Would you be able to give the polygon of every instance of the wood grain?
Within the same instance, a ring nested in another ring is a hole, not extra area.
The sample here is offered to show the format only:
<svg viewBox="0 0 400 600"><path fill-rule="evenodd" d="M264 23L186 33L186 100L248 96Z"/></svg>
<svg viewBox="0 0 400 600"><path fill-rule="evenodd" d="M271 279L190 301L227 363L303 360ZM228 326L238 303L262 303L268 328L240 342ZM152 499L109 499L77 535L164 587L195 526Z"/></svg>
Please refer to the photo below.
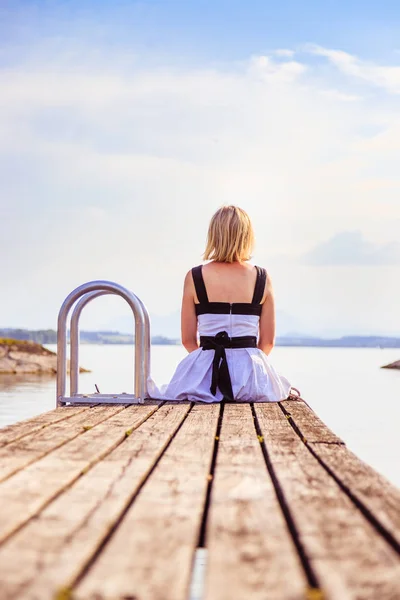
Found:
<svg viewBox="0 0 400 600"><path fill-rule="evenodd" d="M93 427L102 421L123 410L123 406L117 406L112 409L103 406L77 413L69 418L51 424L51 425L28 434L16 441L11 442L6 446L0 449L0 482L19 470L39 459L69 441L80 435L84 434L86 430Z"/></svg>
<svg viewBox="0 0 400 600"><path fill-rule="evenodd" d="M61 408L0 431L0 469L21 469L0 483L0 600L133 600L186 600L205 499L219 407L171 403L164 405ZM302 402L286 401L281 403L292 415L289 421L277 403L255 405L255 410L280 489L288 505L307 560L321 584L325 600L398 600L400 596L400 557L348 497L311 452L310 448L398 540L400 524L400 491L351 453L314 413ZM301 600L315 598L306 587L305 578L267 470L248 404L227 404L222 425L207 528L208 561L205 600ZM294 422L308 441L304 443L289 424Z"/></svg>
<svg viewBox="0 0 400 600"><path fill-rule="evenodd" d="M286 401L281 403L291 413L293 421L298 427L312 449L329 467L335 474L367 508L400 544L400 490L369 466L362 461L343 444L340 448L334 445L340 441L317 416L314 412L303 403Z"/></svg>
<svg viewBox="0 0 400 600"><path fill-rule="evenodd" d="M304 598L307 582L284 518L264 460L255 428L250 406L227 404L224 413L212 490L210 514L207 529L208 567L207 572L205 600L240 600L244 599L261 600L268 598L287 600Z"/></svg>
<svg viewBox="0 0 400 600"><path fill-rule="evenodd" d="M400 565L399 556L378 534L313 456L286 420L282 420L282 412L277 405L256 405L255 409L273 466L296 525L307 556L329 600L343 600L347 598L365 600L394 600L400 596Z"/></svg>
<svg viewBox="0 0 400 600"><path fill-rule="evenodd" d="M70 587L95 554L119 519L144 479L190 409L190 405L165 405L128 436L123 442L50 504L23 528L0 547L0 577L2 584L0 590L0 600L52 600Z"/></svg>
<svg viewBox="0 0 400 600"><path fill-rule="evenodd" d="M189 586L192 564L200 527L207 486L207 480L212 454L219 410L217 405L200 406L196 405L190 413L115 533L96 562L74 592L74 598L89 600L134 598L138 600L186 600Z"/></svg>
<svg viewBox="0 0 400 600"><path fill-rule="evenodd" d="M314 451L329 467L335 474L351 491L400 544L400 490L393 485L384 477L362 461L346 447L333 447L329 445L315 444L310 444Z"/></svg>
<svg viewBox="0 0 400 600"><path fill-rule="evenodd" d="M279 403L291 414L294 421L301 431L307 441L317 443L340 444L344 444L343 440L342 440L327 427L327 426L306 403L299 401L283 401Z"/></svg>
<svg viewBox="0 0 400 600"><path fill-rule="evenodd" d="M4 481L0 485L0 543L35 515L49 502L68 487L94 464L117 446L126 437L126 431L139 426L147 417L157 410L157 406L150 407L144 406L134 406L125 409L114 415L115 407L108 407L111 417L74 439Z"/></svg>
<svg viewBox="0 0 400 600"><path fill-rule="evenodd" d="M34 417L12 424L0 429L0 447L4 446L34 432L49 426L49 425L68 419L74 415L89 410L90 407L84 407L64 407L55 409Z"/></svg>

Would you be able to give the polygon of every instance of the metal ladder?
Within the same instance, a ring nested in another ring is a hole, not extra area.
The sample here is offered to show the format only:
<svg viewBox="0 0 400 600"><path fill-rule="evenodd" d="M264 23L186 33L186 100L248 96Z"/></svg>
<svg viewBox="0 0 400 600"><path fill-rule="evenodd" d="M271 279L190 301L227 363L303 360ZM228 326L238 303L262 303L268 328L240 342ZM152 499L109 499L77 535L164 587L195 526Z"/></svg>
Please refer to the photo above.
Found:
<svg viewBox="0 0 400 600"><path fill-rule="evenodd" d="M67 404L119 403L128 404L142 404L147 396L147 381L150 370L150 321L147 309L143 303L133 292L114 282L98 280L86 283L78 287L69 294L61 306L58 317L57 342L57 380L56 403L58 407ZM84 307L91 301L98 297L107 294L114 294L123 297L131 308L134 316L135 326L134 390L134 394L78 394L79 363L79 318ZM70 396L66 397L67 357L67 323L69 312L76 302L72 315L70 329Z"/></svg>

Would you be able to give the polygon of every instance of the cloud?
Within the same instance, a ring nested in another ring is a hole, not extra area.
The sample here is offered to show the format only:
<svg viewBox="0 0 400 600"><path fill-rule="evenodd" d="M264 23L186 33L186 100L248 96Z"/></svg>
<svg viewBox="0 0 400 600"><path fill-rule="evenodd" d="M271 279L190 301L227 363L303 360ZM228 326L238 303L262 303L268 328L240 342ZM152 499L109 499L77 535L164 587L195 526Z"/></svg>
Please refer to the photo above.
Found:
<svg viewBox="0 0 400 600"><path fill-rule="evenodd" d="M385 87L379 89L380 97L356 94L346 79L339 81L329 59L322 75L308 55L272 53L225 64L184 67L172 64L128 62L119 48L104 61L100 52L85 60L85 52L77 53L58 41L66 53L59 56L47 46L48 62L39 51L29 63L14 64L0 69L0 197L3 231L0 241L1 280L9 291L0 298L3 325L30 325L19 316L39 326L48 326L66 293L86 280L108 278L125 284L141 296L153 313L174 312L181 301L182 275L201 258L209 217L221 203L237 203L249 211L255 225L257 242L255 262L268 265L270 256L288 254L294 259L280 265L275 280L280 309L311 322L316 310L311 297L320 281L320 268L314 285L307 265L309 289L296 304L291 284L300 268L295 258L307 254L309 247L323 244L341 230L359 230L379 244L395 237L395 220L398 216L398 162L400 109L381 105L388 95ZM381 313L392 300L397 283L393 277L391 295L381 299ZM97 304L90 312L93 327L100 320ZM18 253L9 251L18 239Z"/></svg>
<svg viewBox="0 0 400 600"><path fill-rule="evenodd" d="M400 94L400 66L384 66L375 64L361 59L344 51L325 48L317 45L308 45L307 50L313 54L325 57L343 73L352 78L356 78L365 82L384 89L389 92L395 94Z"/></svg>
<svg viewBox="0 0 400 600"><path fill-rule="evenodd" d="M382 244L374 244L364 239L362 233L358 231L351 232L342 232L337 234L329 240L318 245L303 256L301 262L305 264L319 266L348 265L365 265L372 266L395 265L400 265L400 242L393 242Z"/></svg>
<svg viewBox="0 0 400 600"><path fill-rule="evenodd" d="M362 97L358 95L346 93L339 91L335 89L322 89L318 92L322 95L328 98L345 102L356 102L362 100Z"/></svg>
<svg viewBox="0 0 400 600"><path fill-rule="evenodd" d="M300 78L307 70L307 65L304 64L297 61L290 60L277 62L272 57L264 55L251 57L249 69L250 74L258 76L266 81L285 82L293 82Z"/></svg>
<svg viewBox="0 0 400 600"><path fill-rule="evenodd" d="M277 49L273 51L273 53L274 55L285 58L291 58L295 55L295 51L290 49Z"/></svg>

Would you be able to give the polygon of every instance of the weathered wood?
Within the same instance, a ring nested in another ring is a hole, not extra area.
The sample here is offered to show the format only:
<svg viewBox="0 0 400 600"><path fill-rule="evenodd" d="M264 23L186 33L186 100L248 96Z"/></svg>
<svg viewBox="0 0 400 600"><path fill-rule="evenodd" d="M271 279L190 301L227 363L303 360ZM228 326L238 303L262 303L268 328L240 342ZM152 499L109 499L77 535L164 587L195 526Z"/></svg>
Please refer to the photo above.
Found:
<svg viewBox="0 0 400 600"><path fill-rule="evenodd" d="M329 467L343 484L348 487L351 491L400 544L400 491L382 476L352 453L345 445L339 447L335 445L341 442L305 403L286 401L281 403L291 414L293 421L314 451Z"/></svg>
<svg viewBox="0 0 400 600"><path fill-rule="evenodd" d="M109 417L123 410L123 406L116 406L112 408L102 406L95 409L79 412L67 419L59 422L53 423L51 427L45 427L25 436L21 439L10 443L6 446L0 449L0 482L19 470L23 468L63 445Z"/></svg>
<svg viewBox="0 0 400 600"><path fill-rule="evenodd" d="M35 518L0 547L0 576L1 584L0 599L51 600L69 589L101 545L109 532L118 521L139 487L189 411L191 405L164 405L100 462L51 503Z"/></svg>
<svg viewBox="0 0 400 600"><path fill-rule="evenodd" d="M250 406L227 404L224 413L212 490L210 514L207 529L208 563L205 600L223 600L242 599L263 600L267 598L284 600L304 597L307 581L293 543L288 534L287 526L277 499L275 489L268 473L255 428Z"/></svg>
<svg viewBox="0 0 400 600"><path fill-rule="evenodd" d="M334 444L344 444L343 440L342 440L327 427L327 426L306 403L299 401L282 401L280 404L289 412L295 422L308 442Z"/></svg>
<svg viewBox="0 0 400 600"><path fill-rule="evenodd" d="M0 429L0 447L22 438L36 431L47 427L55 423L68 419L74 415L87 411L90 407L64 407L55 409L34 417L12 424Z"/></svg>
<svg viewBox="0 0 400 600"><path fill-rule="evenodd" d="M209 471L219 410L217 405L205 406L195 406L185 421L115 533L96 562L74 592L74 598L88 600L134 598L138 600L186 600L189 586L193 558L199 533L207 486L207 475Z"/></svg>
<svg viewBox="0 0 400 600"><path fill-rule="evenodd" d="M149 416L157 410L157 406L140 406L136 405L125 409L115 415L115 407L108 407L111 417L88 431L45 456L9 478L0 484L0 543L30 519L49 502L68 487L83 473L117 446L125 437L127 432L137 427Z"/></svg>
<svg viewBox="0 0 400 600"><path fill-rule="evenodd" d="M272 464L291 512L307 557L319 580L329 600L342 600L355 598L365 600L393 600L400 596L400 563L398 555L375 530L327 473L296 434L286 419L282 420L282 412L278 405L255 405L256 412Z"/></svg>
<svg viewBox="0 0 400 600"><path fill-rule="evenodd" d="M369 466L362 461L344 446L334 447L329 445L317 444L309 444L315 452L329 467L343 484L348 487L351 491L374 516L400 544L400 490Z"/></svg>
<svg viewBox="0 0 400 600"><path fill-rule="evenodd" d="M187 600L192 561L199 533L219 407L196 405L186 417L191 405L170 403L164 406L98 407L65 407L0 431L0 472L10 475L0 486L0 600L62 600L71 597L81 600ZM324 591L324 600L397 600L400 596L400 560L388 541L388 532L399 540L400 518L400 491L351 453L303 402L287 401L280 403L291 414L288 420L277 403L254 406L279 487L295 525L287 528L267 470L248 404L226 404L212 489L206 544L208 551L206 600L280 599L301 600L315 597L306 587L305 576L290 535L299 536L298 548L304 547L304 562L314 573ZM376 528L366 519L365 510L378 522Z"/></svg>

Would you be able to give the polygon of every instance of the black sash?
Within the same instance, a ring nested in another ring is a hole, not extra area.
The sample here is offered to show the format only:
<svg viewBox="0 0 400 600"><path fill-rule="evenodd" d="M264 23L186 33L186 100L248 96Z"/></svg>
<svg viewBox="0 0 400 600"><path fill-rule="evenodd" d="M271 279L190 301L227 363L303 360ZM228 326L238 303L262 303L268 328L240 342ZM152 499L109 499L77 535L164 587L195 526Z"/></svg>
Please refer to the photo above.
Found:
<svg viewBox="0 0 400 600"><path fill-rule="evenodd" d="M200 336L200 346L205 350L215 350L212 371L212 380L210 390L215 397L218 386L225 399L233 400L233 396L232 385L225 350L227 348L257 348L257 338L254 336L229 337L227 331L222 331L214 336Z"/></svg>

